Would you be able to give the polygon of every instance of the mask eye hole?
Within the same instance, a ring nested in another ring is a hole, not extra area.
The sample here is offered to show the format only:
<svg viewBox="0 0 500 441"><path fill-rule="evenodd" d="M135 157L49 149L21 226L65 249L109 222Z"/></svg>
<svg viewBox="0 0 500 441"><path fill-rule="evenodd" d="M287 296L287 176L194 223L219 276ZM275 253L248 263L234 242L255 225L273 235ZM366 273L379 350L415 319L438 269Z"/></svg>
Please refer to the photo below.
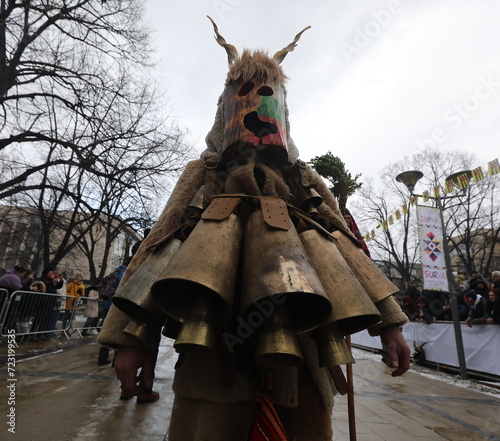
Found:
<svg viewBox="0 0 500 441"><path fill-rule="evenodd" d="M248 94L254 87L254 83L250 81L242 85L238 92L238 96L244 96Z"/></svg>
<svg viewBox="0 0 500 441"><path fill-rule="evenodd" d="M272 96L274 93L273 89L271 87L267 86L262 86L257 90L257 94L261 96Z"/></svg>

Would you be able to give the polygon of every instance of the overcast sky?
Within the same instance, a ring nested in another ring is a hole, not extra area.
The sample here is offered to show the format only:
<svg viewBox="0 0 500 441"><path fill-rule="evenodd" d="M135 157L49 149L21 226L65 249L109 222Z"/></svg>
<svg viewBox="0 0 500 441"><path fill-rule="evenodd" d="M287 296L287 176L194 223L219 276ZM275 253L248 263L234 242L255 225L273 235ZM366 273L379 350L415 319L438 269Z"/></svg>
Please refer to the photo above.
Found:
<svg viewBox="0 0 500 441"><path fill-rule="evenodd" d="M500 1L488 0L371 0L301 1L283 0L189 0L183 1L147 0L147 19L154 30L157 55L161 60L159 78L167 91L170 105L179 125L190 129L190 138L199 153L205 148L204 139L213 122L218 97L222 91L227 69L227 54L214 40L213 27L205 15L210 15L218 25L221 35L241 52L243 48L262 48L272 54L289 44L297 33L309 24L313 27L303 34L294 52L288 54L282 65L289 79L287 86L292 136L304 161L330 151L342 159L353 174L362 173L363 177L376 176L382 167L418 151L424 146L434 145L447 151L472 151L478 155L478 166L500 157Z"/></svg>

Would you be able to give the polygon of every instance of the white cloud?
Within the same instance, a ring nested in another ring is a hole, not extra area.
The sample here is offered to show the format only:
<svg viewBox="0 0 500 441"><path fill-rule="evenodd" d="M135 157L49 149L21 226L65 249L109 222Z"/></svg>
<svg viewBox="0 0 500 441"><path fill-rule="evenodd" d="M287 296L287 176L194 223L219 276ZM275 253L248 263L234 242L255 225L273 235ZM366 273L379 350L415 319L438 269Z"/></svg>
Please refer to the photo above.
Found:
<svg viewBox="0 0 500 441"><path fill-rule="evenodd" d="M474 151L482 164L499 156L500 126L497 121L500 101L500 88L478 104L478 108L457 127L445 118L446 112L473 94L481 78L490 75L500 81L498 54L500 50L500 3L486 0L465 0L459 3L449 0L355 2L346 0L331 2L240 0L170 2L147 0L151 24L158 31L157 45L172 105L180 124L190 129L200 151L204 148L204 136L211 126L227 70L226 55L213 38L212 26L205 15L211 15L218 24L220 33L240 50L245 47L267 49L271 54L288 44L302 28L312 24L312 29L304 33L295 51L287 56L282 65L290 79L288 91L292 135L305 161L330 150L341 157L352 172L373 177L385 165L418 150L416 141L430 138L436 129L441 129L447 138L438 145L444 149ZM348 61L342 50L342 44L353 44L358 30L372 35L368 44ZM216 5L227 7L222 15L217 13ZM384 11L392 11L389 22Z"/></svg>

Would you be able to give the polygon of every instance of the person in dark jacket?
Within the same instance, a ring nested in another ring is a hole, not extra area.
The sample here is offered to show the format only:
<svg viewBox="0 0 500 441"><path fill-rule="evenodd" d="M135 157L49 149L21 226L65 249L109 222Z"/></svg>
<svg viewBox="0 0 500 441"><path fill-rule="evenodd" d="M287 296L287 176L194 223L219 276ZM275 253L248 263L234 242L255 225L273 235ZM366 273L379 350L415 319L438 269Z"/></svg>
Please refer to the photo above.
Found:
<svg viewBox="0 0 500 441"><path fill-rule="evenodd" d="M44 340L48 339L50 336L47 331L51 331L50 324L52 322L53 312L56 308L57 298L58 300L57 292L63 285L63 280L58 276L53 268L45 268L39 280L45 284L47 294L53 294L55 295L40 296L38 300L36 312L34 317L32 331L38 332L29 339L33 341Z"/></svg>
<svg viewBox="0 0 500 441"><path fill-rule="evenodd" d="M482 282L486 285L488 283L484 276L483 276L476 271L471 271L470 274L470 278L467 283L469 290L475 290L477 282L481 281Z"/></svg>
<svg viewBox="0 0 500 441"><path fill-rule="evenodd" d="M470 328L475 324L486 324L486 300L481 296L477 294L473 291L468 291L464 296L465 302L469 304L470 308L468 317L466 323Z"/></svg>
<svg viewBox="0 0 500 441"><path fill-rule="evenodd" d="M430 311L427 299L423 296L420 296L417 303L419 310L417 316L415 320L417 322L427 323L432 323L436 321L436 319L434 315Z"/></svg>

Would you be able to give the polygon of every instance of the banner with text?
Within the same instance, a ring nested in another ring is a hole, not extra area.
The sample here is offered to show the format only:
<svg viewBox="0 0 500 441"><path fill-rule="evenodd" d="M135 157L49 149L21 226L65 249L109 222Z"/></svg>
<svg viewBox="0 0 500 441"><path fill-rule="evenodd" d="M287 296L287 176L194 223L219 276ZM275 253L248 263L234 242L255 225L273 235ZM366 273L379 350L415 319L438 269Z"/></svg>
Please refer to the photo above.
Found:
<svg viewBox="0 0 500 441"><path fill-rule="evenodd" d="M420 246L423 275L423 288L431 290L448 291L448 284L445 259L443 245L443 230L441 222L440 211L436 208L419 205L417 207L419 242Z"/></svg>

